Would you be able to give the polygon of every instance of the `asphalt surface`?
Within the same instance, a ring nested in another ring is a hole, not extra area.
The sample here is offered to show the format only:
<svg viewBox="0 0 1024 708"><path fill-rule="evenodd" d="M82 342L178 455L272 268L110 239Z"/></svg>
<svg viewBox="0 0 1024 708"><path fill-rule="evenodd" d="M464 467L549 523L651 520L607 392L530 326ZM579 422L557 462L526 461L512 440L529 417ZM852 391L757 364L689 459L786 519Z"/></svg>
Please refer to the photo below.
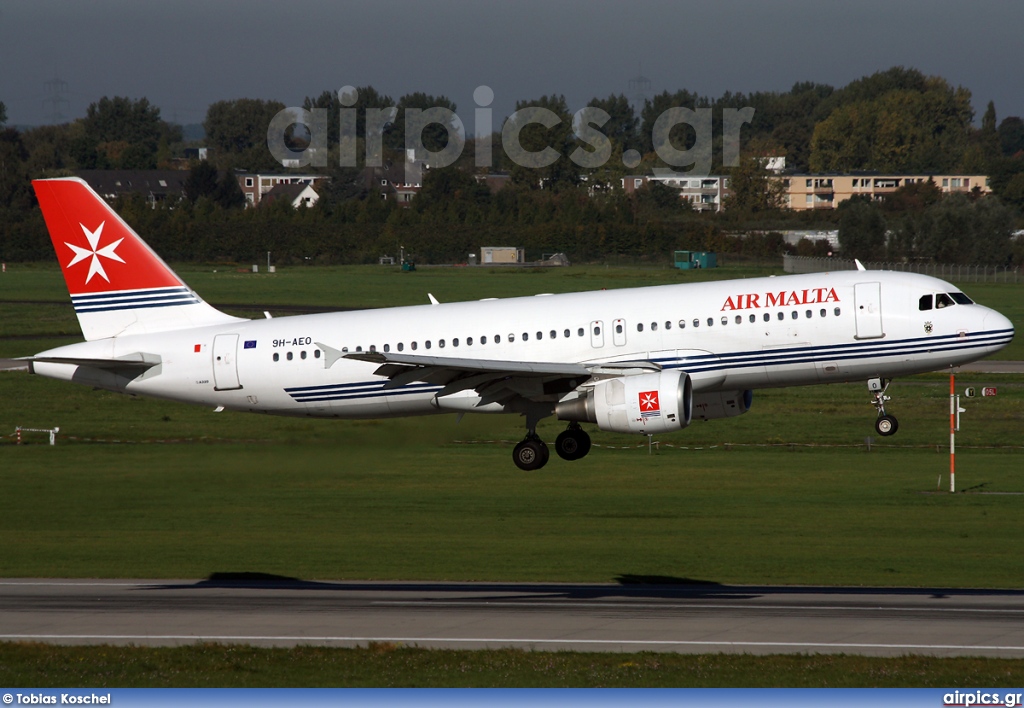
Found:
<svg viewBox="0 0 1024 708"><path fill-rule="evenodd" d="M694 653L840 653L884 656L907 655L1024 657L1024 591L723 586L717 585L608 585L310 582L281 578L215 577L205 580L0 580L0 641L33 641L69 644L183 645L202 641L270 646L354 646L383 641L421 647L466 649L512 647L534 650L643 651Z"/></svg>

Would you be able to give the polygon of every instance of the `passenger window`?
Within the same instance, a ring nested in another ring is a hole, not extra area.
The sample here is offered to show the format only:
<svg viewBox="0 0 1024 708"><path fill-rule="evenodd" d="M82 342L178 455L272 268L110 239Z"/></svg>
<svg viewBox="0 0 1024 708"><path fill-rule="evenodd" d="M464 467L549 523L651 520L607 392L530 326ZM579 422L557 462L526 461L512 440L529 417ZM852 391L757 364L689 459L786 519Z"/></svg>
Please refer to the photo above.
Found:
<svg viewBox="0 0 1024 708"><path fill-rule="evenodd" d="M943 293L938 293L935 298L935 305L936 309L939 309L954 305L953 301L947 294Z"/></svg>
<svg viewBox="0 0 1024 708"><path fill-rule="evenodd" d="M644 328L644 326L642 323L638 323L637 326L637 331L639 332L643 332Z"/></svg>
<svg viewBox="0 0 1024 708"><path fill-rule="evenodd" d="M686 324L685 325L685 320L681 319L678 323L679 328L681 329L685 328Z"/></svg>
<svg viewBox="0 0 1024 708"><path fill-rule="evenodd" d="M813 314L812 310L807 310L805 314L806 318L812 318Z"/></svg>
<svg viewBox="0 0 1024 708"><path fill-rule="evenodd" d="M841 311L839 307L835 307L837 308L834 308L834 315L836 316L840 316L840 313Z"/></svg>
<svg viewBox="0 0 1024 708"><path fill-rule="evenodd" d="M472 346L473 342L473 338L471 337L467 337L466 342L467 346Z"/></svg>
<svg viewBox="0 0 1024 708"><path fill-rule="evenodd" d="M735 323L737 324L741 324L742 322L742 316L738 315L736 315L735 319Z"/></svg>
<svg viewBox="0 0 1024 708"><path fill-rule="evenodd" d="M658 327L657 323L656 322L652 322L654 323L651 323L651 331L657 331Z"/></svg>
<svg viewBox="0 0 1024 708"><path fill-rule="evenodd" d="M522 340L524 341L528 341L529 337L529 334L525 332L522 335Z"/></svg>
<svg viewBox="0 0 1024 708"><path fill-rule="evenodd" d="M343 353L347 353L349 352L349 348L347 347L343 347L342 350Z"/></svg>
<svg viewBox="0 0 1024 708"><path fill-rule="evenodd" d="M932 309L933 305L933 296L930 294L922 296L919 300L919 311L927 311Z"/></svg>
<svg viewBox="0 0 1024 708"><path fill-rule="evenodd" d="M287 360L289 361L293 360L293 354L290 350L286 355Z"/></svg>
<svg viewBox="0 0 1024 708"><path fill-rule="evenodd" d="M599 335L601 334L601 330L599 326L595 326L594 329L594 335Z"/></svg>
<svg viewBox="0 0 1024 708"><path fill-rule="evenodd" d="M307 352L304 350L303 349L300 353L300 357L303 361L304 360L307 358Z"/></svg>
<svg viewBox="0 0 1024 708"><path fill-rule="evenodd" d="M696 327L694 328L699 327L700 323L699 319L694 319L693 322L693 326Z"/></svg>
<svg viewBox="0 0 1024 708"><path fill-rule="evenodd" d="M799 313L796 311L792 311L791 315L792 319L796 320L799 316Z"/></svg>
<svg viewBox="0 0 1024 708"><path fill-rule="evenodd" d="M777 319L781 321L784 320L785 315L784 314L784 313L780 311L780 312L777 313Z"/></svg>
<svg viewBox="0 0 1024 708"><path fill-rule="evenodd" d="M280 357L279 353L274 353L273 356L273 360L274 362L278 362L280 358Z"/></svg>
<svg viewBox="0 0 1024 708"><path fill-rule="evenodd" d="M672 324L671 321L666 321L665 324L665 328L666 330L670 330L672 328Z"/></svg>
<svg viewBox="0 0 1024 708"><path fill-rule="evenodd" d="M721 318L721 322L723 326L727 325L728 323L728 317L726 316L722 316Z"/></svg>
<svg viewBox="0 0 1024 708"><path fill-rule="evenodd" d="M363 351L361 346L357 346L355 351L358 353L360 353Z"/></svg>
<svg viewBox="0 0 1024 708"><path fill-rule="evenodd" d="M398 343L397 346L397 351L402 352L404 349L404 344L402 343Z"/></svg>
<svg viewBox="0 0 1024 708"><path fill-rule="evenodd" d="M714 325L714 319L710 317L708 318L707 319L707 324L709 327Z"/></svg>
<svg viewBox="0 0 1024 708"><path fill-rule="evenodd" d="M485 336L481 336L480 340L480 344L482 345L486 345L487 343L487 337Z"/></svg>
<svg viewBox="0 0 1024 708"><path fill-rule="evenodd" d="M769 322L770 320L770 314L768 313L764 313L763 318L763 319L765 322Z"/></svg>
<svg viewBox="0 0 1024 708"><path fill-rule="evenodd" d="M368 350L372 353L376 353L376 347L375 345L371 345Z"/></svg>
<svg viewBox="0 0 1024 708"><path fill-rule="evenodd" d="M445 346L445 341L444 339L440 339L438 343L439 348L444 348Z"/></svg>
<svg viewBox="0 0 1024 708"><path fill-rule="evenodd" d="M584 328L579 328L578 331L578 336L582 337L585 333Z"/></svg>
<svg viewBox="0 0 1024 708"><path fill-rule="evenodd" d="M538 340L542 340L543 338L543 333L541 332L537 332L536 335L536 339Z"/></svg>
<svg viewBox="0 0 1024 708"><path fill-rule="evenodd" d="M418 345L416 341L413 341L411 344L411 349L414 351L418 349Z"/></svg>
<svg viewBox="0 0 1024 708"><path fill-rule="evenodd" d="M752 323L756 322L756 315L752 314L750 314L749 317L749 322Z"/></svg>
<svg viewBox="0 0 1024 708"><path fill-rule="evenodd" d="M571 334L571 333L569 329L565 329L563 333L563 336L566 338L570 338Z"/></svg>
<svg viewBox="0 0 1024 708"><path fill-rule="evenodd" d="M556 339L557 337L557 333L554 329L549 332L549 338L552 339Z"/></svg>
<svg viewBox="0 0 1024 708"><path fill-rule="evenodd" d="M386 354L390 351L390 347L388 343L383 346L383 350ZM305 359L305 352L301 352L301 358Z"/></svg>
<svg viewBox="0 0 1024 708"><path fill-rule="evenodd" d="M826 317L827 313L826 309L822 308L820 311L820 317Z"/></svg>
<svg viewBox="0 0 1024 708"><path fill-rule="evenodd" d="M315 358L319 359L321 356L321 351L318 349L314 351L314 358Z"/></svg>
<svg viewBox="0 0 1024 708"><path fill-rule="evenodd" d="M425 348L429 350L431 347L431 341L429 340L428 339L425 343Z"/></svg>
<svg viewBox="0 0 1024 708"><path fill-rule="evenodd" d="M623 328L622 324L616 324L616 333L620 334L623 332Z"/></svg>
<svg viewBox="0 0 1024 708"><path fill-rule="evenodd" d="M452 343L453 347L458 347L459 345L459 339L457 338L453 338Z"/></svg>

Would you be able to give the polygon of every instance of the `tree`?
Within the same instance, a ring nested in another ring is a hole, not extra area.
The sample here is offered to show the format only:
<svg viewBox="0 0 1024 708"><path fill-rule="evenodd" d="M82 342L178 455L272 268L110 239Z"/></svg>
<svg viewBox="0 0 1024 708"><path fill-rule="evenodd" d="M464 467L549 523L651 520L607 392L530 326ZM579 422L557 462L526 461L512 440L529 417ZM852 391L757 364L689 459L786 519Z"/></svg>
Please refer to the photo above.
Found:
<svg viewBox="0 0 1024 708"><path fill-rule="evenodd" d="M445 96L433 96L420 91L400 97L396 117L393 127L386 132L384 143L386 147L397 150L404 150L414 146L406 144L406 114L409 109L427 110L436 107L446 109L454 115L457 108L456 104ZM421 138L425 149L435 153L443 150L448 143L449 137L457 135L456 123L453 118L443 126L434 122L423 127Z"/></svg>
<svg viewBox="0 0 1024 708"><path fill-rule="evenodd" d="M876 260L884 257L886 250L886 222L878 206L865 197L853 197L841 203L838 208L839 216L839 241L843 257L865 260Z"/></svg>
<svg viewBox="0 0 1024 708"><path fill-rule="evenodd" d="M785 205L786 188L782 180L774 178L766 168L768 150L755 147L747 155L742 158L739 165L730 171L729 180L730 195L726 198L724 206L726 210L753 214L779 210Z"/></svg>
<svg viewBox="0 0 1024 708"><path fill-rule="evenodd" d="M0 127L5 126L7 118L6 109L5 105L0 101Z"/></svg>
<svg viewBox="0 0 1024 708"><path fill-rule="evenodd" d="M160 109L150 104L146 98L135 100L125 97L103 97L98 102L90 104L84 118L80 121L84 131L79 149L83 162L90 166L95 162L97 166L111 165L127 169L148 169L156 167L156 155L160 145L181 140L180 127L169 125L160 118Z"/></svg>
<svg viewBox="0 0 1024 708"><path fill-rule="evenodd" d="M972 111L969 90L951 87L944 79L934 77L917 81L914 74L891 74L893 88L876 95L860 90L849 95L871 96L843 103L816 126L812 137L810 167L816 172L845 172L862 169L898 172L935 172L953 169L959 164L971 138ZM890 82L881 81L878 85L883 86Z"/></svg>
<svg viewBox="0 0 1024 708"><path fill-rule="evenodd" d="M209 105L204 126L209 144L216 149L219 161L223 153L235 158L233 162L242 164L251 169L280 167L269 151L267 144L267 133L271 120L286 106L278 101L255 99L239 99L228 101L219 101Z"/></svg>
<svg viewBox="0 0 1024 708"><path fill-rule="evenodd" d="M533 108L544 109L554 114L559 121L550 128L535 122L523 123L520 127L518 144L504 144L504 148L514 165L511 170L512 180L516 185L530 189L549 188L557 190L567 186L573 187L578 184L580 168L568 158L578 143L573 133L572 118L564 96L551 94L532 101L526 100L516 101L516 113ZM546 165L539 165L534 162L539 154L547 149L554 150L554 161ZM512 114L503 127L503 134L522 118L522 114Z"/></svg>
<svg viewBox="0 0 1024 708"><path fill-rule="evenodd" d="M1002 154L1006 156L1013 156L1024 150L1024 120L1016 116L1009 116L1000 123L998 130Z"/></svg>
<svg viewBox="0 0 1024 708"><path fill-rule="evenodd" d="M195 164L190 170L189 175L185 182L184 187L186 198L194 204L201 197L213 198L218 188L218 173L216 169L210 162L203 160Z"/></svg>

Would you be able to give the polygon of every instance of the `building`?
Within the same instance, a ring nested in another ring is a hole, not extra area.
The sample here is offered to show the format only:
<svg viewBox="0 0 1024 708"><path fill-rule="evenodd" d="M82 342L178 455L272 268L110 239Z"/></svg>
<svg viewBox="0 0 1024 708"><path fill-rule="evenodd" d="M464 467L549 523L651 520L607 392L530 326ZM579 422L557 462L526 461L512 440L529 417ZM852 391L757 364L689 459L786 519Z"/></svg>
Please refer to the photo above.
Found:
<svg viewBox="0 0 1024 708"><path fill-rule="evenodd" d="M317 182L328 179L326 176L313 174L266 174L260 173L238 172L236 176L246 199L246 206L254 206L259 204L264 197L279 185L304 185L315 186Z"/></svg>
<svg viewBox="0 0 1024 708"><path fill-rule="evenodd" d="M514 247L481 247L481 260L482 265L493 264L524 263L524 250Z"/></svg>
<svg viewBox="0 0 1024 708"><path fill-rule="evenodd" d="M292 208L311 207L317 203L319 196L310 184L279 184L275 186L262 197L260 204L269 203L283 199L291 204Z"/></svg>
<svg viewBox="0 0 1024 708"><path fill-rule="evenodd" d="M169 200L177 201L185 198L185 184L189 176L189 171L171 170L79 170L74 173L88 183L90 187L107 201L112 202L120 196L131 194L141 194L151 206L155 207L159 203Z"/></svg>
<svg viewBox="0 0 1024 708"><path fill-rule="evenodd" d="M874 200L881 200L901 187L911 184L932 181L944 193L969 193L976 189L985 194L991 193L989 177L982 175L958 174L923 175L919 174L888 174L863 172L846 174L799 174L772 176L772 180L781 180L785 189L785 206L796 211L836 208L842 202L854 196L866 196Z"/></svg>
<svg viewBox="0 0 1024 708"><path fill-rule="evenodd" d="M680 198L689 202L696 211L721 211L724 197L728 195L728 177L712 175L704 176L692 176L686 173L676 173L669 170L655 169L653 175L634 175L625 177L621 181L623 189L629 195L651 183L657 183L678 190Z"/></svg>

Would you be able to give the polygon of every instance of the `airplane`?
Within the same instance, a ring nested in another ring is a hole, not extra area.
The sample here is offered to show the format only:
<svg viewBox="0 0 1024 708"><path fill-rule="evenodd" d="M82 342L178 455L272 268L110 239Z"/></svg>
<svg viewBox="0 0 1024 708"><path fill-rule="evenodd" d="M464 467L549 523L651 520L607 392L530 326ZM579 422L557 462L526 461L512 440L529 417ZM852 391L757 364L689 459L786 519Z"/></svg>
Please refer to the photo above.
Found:
<svg viewBox="0 0 1024 708"><path fill-rule="evenodd" d="M32 182L86 341L6 362L6 368L25 368L38 375L115 391L209 406L216 409L326 418L381 418L446 413L513 413L525 417L526 436L513 450L513 462L522 470L538 470L549 461L549 449L536 433L537 422L552 415L568 424L553 442L558 457L572 461L588 455L592 441L580 424L591 424L604 431L650 435L682 430L693 421L733 417L749 411L754 389L867 380L879 436L896 434L899 421L886 410L888 385L896 377L956 367L995 353L1012 341L1015 327L1003 314L975 303L955 286L930 276L896 272L857 270L449 303L370 310L248 320L226 315L205 302L82 179L67 177Z"/></svg>

